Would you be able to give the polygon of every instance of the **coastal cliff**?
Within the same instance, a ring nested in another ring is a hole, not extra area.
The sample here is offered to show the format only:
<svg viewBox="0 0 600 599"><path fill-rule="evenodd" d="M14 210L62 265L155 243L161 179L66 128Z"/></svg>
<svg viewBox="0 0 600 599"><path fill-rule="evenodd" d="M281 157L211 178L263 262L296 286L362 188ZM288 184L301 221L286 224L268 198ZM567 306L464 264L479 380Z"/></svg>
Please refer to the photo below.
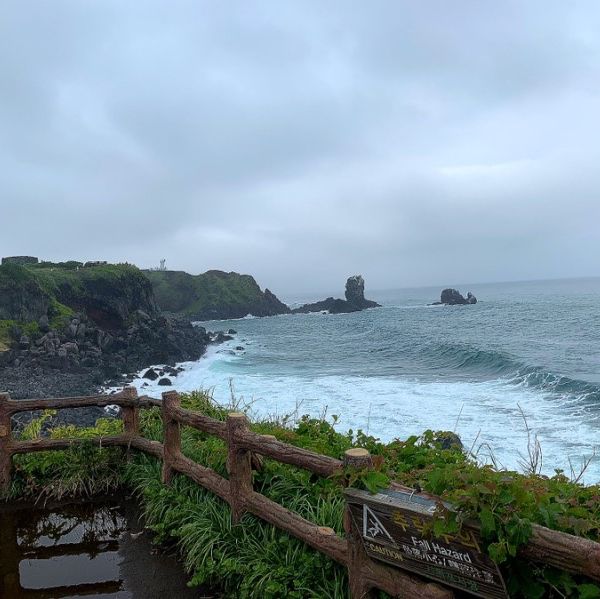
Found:
<svg viewBox="0 0 600 599"><path fill-rule="evenodd" d="M193 320L212 320L241 318L249 314L256 316L270 316L289 313L291 309L283 303L268 289L262 291L252 276L230 272L211 270L202 274L192 275L182 271L145 271L144 273L151 282L158 305L163 311L179 314Z"/></svg>
<svg viewBox="0 0 600 599"><path fill-rule="evenodd" d="M210 339L202 327L193 327L189 320L167 316L161 313L150 282L143 272L131 265L94 263L85 268L80 262L27 264L6 262L0 266L0 371L3 391L10 391L15 397L52 394L57 395L90 392L106 379L137 370L152 363L172 363L200 358Z"/></svg>

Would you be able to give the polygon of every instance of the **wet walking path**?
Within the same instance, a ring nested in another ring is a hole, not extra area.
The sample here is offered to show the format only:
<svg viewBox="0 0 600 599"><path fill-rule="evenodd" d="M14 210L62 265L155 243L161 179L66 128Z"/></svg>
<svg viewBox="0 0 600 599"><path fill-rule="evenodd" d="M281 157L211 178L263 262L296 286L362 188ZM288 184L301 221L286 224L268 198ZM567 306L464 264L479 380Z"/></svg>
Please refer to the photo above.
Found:
<svg viewBox="0 0 600 599"><path fill-rule="evenodd" d="M150 533L144 531L133 504L104 500L81 504L58 505L42 508L0 504L0 599L113 599L214 598L218 595L198 588L191 589L186 586L187 579L181 565L173 555L168 555L152 546Z"/></svg>

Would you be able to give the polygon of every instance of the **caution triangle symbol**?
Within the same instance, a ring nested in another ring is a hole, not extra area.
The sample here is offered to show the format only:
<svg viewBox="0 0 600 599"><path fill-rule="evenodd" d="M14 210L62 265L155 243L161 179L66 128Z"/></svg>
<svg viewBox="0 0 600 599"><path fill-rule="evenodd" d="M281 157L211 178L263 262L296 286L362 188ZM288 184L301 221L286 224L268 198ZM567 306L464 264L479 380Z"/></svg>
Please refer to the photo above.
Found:
<svg viewBox="0 0 600 599"><path fill-rule="evenodd" d="M394 540L376 515L367 505L363 505L363 537L373 540L389 542L396 546L396 544Z"/></svg>

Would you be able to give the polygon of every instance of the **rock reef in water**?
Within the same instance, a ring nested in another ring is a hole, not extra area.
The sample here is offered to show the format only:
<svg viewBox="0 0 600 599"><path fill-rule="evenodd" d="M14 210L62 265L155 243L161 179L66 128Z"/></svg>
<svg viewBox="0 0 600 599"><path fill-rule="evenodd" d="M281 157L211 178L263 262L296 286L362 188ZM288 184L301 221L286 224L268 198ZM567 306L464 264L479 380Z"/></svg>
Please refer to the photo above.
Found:
<svg viewBox="0 0 600 599"><path fill-rule="evenodd" d="M365 299L364 294L364 278L360 275L355 275L347 278L345 293L345 300L330 297L321 301L304 305L291 311L294 313L306 313L327 311L332 314L356 312L370 308L379 307L381 306L374 301Z"/></svg>
<svg viewBox="0 0 600 599"><path fill-rule="evenodd" d="M441 291L441 298L439 302L435 302L431 305L463 305L476 304L477 300L475 296L469 291L466 298L457 290L452 288L447 288Z"/></svg>

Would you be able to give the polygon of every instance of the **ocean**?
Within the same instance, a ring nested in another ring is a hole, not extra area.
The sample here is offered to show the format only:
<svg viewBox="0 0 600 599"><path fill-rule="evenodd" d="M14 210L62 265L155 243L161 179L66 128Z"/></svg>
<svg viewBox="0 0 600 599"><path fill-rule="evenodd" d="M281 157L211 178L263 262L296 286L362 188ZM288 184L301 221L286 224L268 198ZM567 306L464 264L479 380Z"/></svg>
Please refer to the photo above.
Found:
<svg viewBox="0 0 600 599"><path fill-rule="evenodd" d="M198 362L184 363L185 371L172 380L175 390L211 389L217 402L228 404L232 394L251 405L250 412L258 416L313 415L337 418L337 430L358 429L385 440L417 435L427 429L455 431L479 460L522 471L529 447L537 437L542 451L542 472L551 475L557 468L578 476L584 460L596 454L581 479L587 484L600 483L600 278L588 279L471 285L460 287L461 292L473 291L480 303L468 306L431 306L427 304L439 299L440 287L366 292L366 296L381 303L384 307L351 314L332 315L326 314L294 315L200 323L209 330L237 330L234 340L211 348ZM166 389L153 383L144 388L140 377L133 382L142 392L155 396ZM286 298L290 304L323 298Z"/></svg>

